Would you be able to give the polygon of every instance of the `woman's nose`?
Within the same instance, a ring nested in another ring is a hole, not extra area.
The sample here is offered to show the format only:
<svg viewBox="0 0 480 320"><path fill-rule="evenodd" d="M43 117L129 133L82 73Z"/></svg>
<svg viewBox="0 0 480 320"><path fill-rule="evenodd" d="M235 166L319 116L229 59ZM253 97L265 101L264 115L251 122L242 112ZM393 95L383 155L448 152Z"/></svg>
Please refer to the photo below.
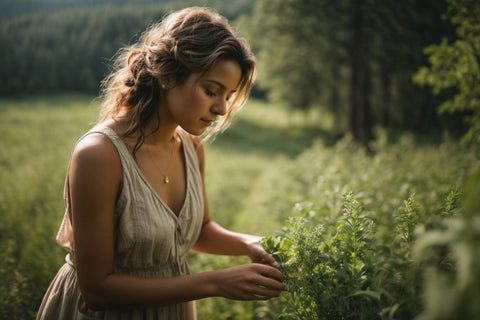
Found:
<svg viewBox="0 0 480 320"><path fill-rule="evenodd" d="M219 98L219 100L218 98L213 106L212 105L211 112L214 113L214 114L222 116L226 114L227 108L227 102L223 98Z"/></svg>

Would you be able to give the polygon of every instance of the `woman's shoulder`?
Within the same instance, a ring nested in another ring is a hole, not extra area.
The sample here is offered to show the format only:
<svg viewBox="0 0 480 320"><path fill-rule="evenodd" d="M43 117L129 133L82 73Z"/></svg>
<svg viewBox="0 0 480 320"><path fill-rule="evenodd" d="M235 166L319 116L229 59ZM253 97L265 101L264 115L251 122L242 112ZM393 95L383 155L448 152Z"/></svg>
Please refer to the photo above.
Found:
<svg viewBox="0 0 480 320"><path fill-rule="evenodd" d="M104 134L100 132L92 131L82 137L77 143L72 154L72 161L87 164L99 166L99 165L108 166L118 162L119 158L118 151L110 139Z"/></svg>

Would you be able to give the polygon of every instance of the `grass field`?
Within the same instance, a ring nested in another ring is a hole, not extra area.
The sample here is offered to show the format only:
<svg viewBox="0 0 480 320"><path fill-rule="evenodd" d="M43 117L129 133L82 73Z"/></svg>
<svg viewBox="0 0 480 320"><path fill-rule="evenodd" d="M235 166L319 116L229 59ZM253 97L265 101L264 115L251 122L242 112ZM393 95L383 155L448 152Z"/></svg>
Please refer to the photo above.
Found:
<svg viewBox="0 0 480 320"><path fill-rule="evenodd" d="M55 244L55 236L64 211L62 191L69 155L75 141L82 132L86 130L95 119L96 108L89 97L76 96L59 96L44 98L32 98L13 100L1 100L0 105L0 189L0 279L0 319L32 319L42 296L58 267L63 263L64 253Z"/></svg>
<svg viewBox="0 0 480 320"><path fill-rule="evenodd" d="M206 142L206 172L207 192L212 217L221 224L234 230L269 235L281 232L290 216L315 214L314 223L329 225L340 214L344 193L352 191L380 226L378 232L386 238L394 231L395 217L411 194L416 193L419 214L425 221L442 213L446 195L452 190L461 190L467 176L478 161L478 149L465 147L447 136L441 143L419 145L412 134L403 135L392 144L386 132L379 131L374 146L377 152L370 156L349 140L332 134L332 120L328 115L313 111L308 115L289 111L282 107L251 100L238 115L232 126L212 143ZM56 245L55 238L64 210L62 195L64 180L70 154L76 140L94 124L99 110L98 103L91 96L77 95L57 95L55 96L0 100L0 319L33 319L45 290L64 259L65 252ZM285 307L286 299L268 302L234 302L219 298L209 298L197 302L199 319L276 319ZM191 268L193 272L216 269L247 261L243 258L217 257L194 253L191 257Z"/></svg>

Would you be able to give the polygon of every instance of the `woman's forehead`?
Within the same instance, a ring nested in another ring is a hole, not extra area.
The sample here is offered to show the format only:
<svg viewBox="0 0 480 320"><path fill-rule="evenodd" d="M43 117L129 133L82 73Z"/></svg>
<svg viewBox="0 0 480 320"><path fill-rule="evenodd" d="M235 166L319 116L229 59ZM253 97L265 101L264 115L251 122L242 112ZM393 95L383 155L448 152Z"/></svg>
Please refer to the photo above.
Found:
<svg viewBox="0 0 480 320"><path fill-rule="evenodd" d="M198 80L214 84L218 86L222 89L228 92L236 91L239 84L242 76L240 67L236 61L230 60L220 60L214 67L202 75L200 76Z"/></svg>

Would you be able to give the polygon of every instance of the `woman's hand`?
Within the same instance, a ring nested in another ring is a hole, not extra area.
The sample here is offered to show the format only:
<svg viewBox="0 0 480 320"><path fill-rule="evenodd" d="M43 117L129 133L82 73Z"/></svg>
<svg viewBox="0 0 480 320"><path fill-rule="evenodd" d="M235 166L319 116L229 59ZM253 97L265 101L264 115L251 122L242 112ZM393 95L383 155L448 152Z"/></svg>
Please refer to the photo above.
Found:
<svg viewBox="0 0 480 320"><path fill-rule="evenodd" d="M279 265L277 261L273 258L273 256L266 252L264 248L260 245L258 241L253 241L248 243L248 255L252 261L252 262L256 263L267 264L276 267Z"/></svg>
<svg viewBox="0 0 480 320"><path fill-rule="evenodd" d="M238 300L267 300L280 295L282 291L288 291L288 286L283 283L285 279L280 271L273 267L261 264L253 263L238 266L218 271L219 275L215 284L217 288L218 295L226 298Z"/></svg>

